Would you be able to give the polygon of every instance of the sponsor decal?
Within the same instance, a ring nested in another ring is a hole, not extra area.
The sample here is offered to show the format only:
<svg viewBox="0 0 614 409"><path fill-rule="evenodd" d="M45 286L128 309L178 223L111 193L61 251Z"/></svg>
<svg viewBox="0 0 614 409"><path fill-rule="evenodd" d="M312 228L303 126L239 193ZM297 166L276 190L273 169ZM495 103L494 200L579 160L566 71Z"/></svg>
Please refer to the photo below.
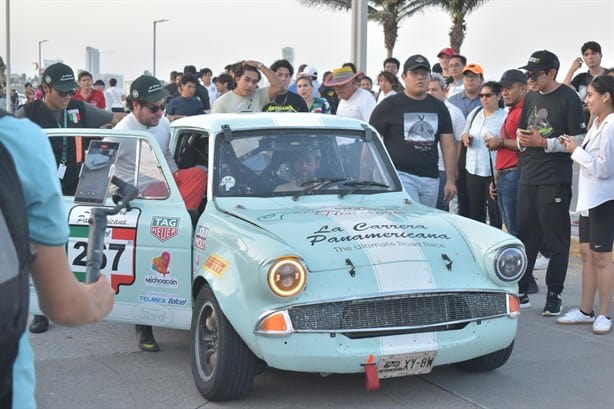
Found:
<svg viewBox="0 0 614 409"><path fill-rule="evenodd" d="M170 266L171 256L168 251L163 251L161 255L152 259L152 265L151 267L153 271L161 274L165 276L170 273L169 266Z"/></svg>
<svg viewBox="0 0 614 409"><path fill-rule="evenodd" d="M180 297L176 295L167 294L159 293L149 293L142 295L138 295L138 301L141 303L146 303L168 305L179 306L183 306L188 303L188 299L184 297Z"/></svg>
<svg viewBox="0 0 614 409"><path fill-rule="evenodd" d="M171 256L168 251L164 251L161 255L152 259L151 270L159 274L145 276L145 285L150 287L171 288L178 288L179 283L177 278L170 276L170 268Z"/></svg>
<svg viewBox="0 0 614 409"><path fill-rule="evenodd" d="M257 218L258 221L265 222L272 222L281 221L290 216L300 216L309 215L329 217L367 216L390 215L399 215L401 211L393 209L350 207L340 207L338 208L328 208L312 210L294 211L279 213L273 213L264 215Z"/></svg>
<svg viewBox="0 0 614 409"><path fill-rule="evenodd" d="M140 322L147 323L158 326L165 326L169 324L173 321L173 315L168 309L160 305L146 304L136 304L132 310L132 314L135 321Z"/></svg>
<svg viewBox="0 0 614 409"><path fill-rule="evenodd" d="M204 269L212 274L219 279L221 278L229 266L229 262L217 255L213 254L207 259L204 265Z"/></svg>
<svg viewBox="0 0 614 409"><path fill-rule="evenodd" d="M112 226L137 228L138 220L140 213L140 209L136 208L131 208L130 212L120 212L119 214L107 216L107 226L111 227ZM76 206L71 209L69 216L69 225L80 225L89 226L88 221L90 217L90 206Z"/></svg>
<svg viewBox="0 0 614 409"><path fill-rule="evenodd" d="M194 247L198 249L203 250L205 249L206 241L206 239L208 235L209 229L203 226L199 225L198 225L196 229L195 237L194 242Z"/></svg>
<svg viewBox="0 0 614 409"><path fill-rule="evenodd" d="M167 217L163 217L153 216L150 228L150 233L161 241L163 242L168 240L174 237L178 234L180 218Z"/></svg>
<svg viewBox="0 0 614 409"><path fill-rule="evenodd" d="M225 189L225 191L229 191L235 186L236 182L235 178L231 176L224 176L221 181L220 186L223 186Z"/></svg>

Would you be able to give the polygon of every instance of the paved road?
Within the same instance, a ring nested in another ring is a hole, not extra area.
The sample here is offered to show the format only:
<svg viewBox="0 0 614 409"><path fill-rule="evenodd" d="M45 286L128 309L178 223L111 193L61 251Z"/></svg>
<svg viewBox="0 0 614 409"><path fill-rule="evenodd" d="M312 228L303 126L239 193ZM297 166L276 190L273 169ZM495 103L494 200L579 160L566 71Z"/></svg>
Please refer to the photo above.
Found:
<svg viewBox="0 0 614 409"><path fill-rule="evenodd" d="M187 332L159 329L155 333L163 350L155 354L140 352L136 346L133 327L126 325L102 323L77 329L71 329L52 326L48 333L31 337L36 356L38 380L37 398L40 408L51 409L84 408L106 409L209 408L428 408L587 408L613 408L612 381L614 377L614 334L596 336L591 333L591 326L576 327L556 325L554 320L540 315L545 300L544 271L537 271L541 293L530 297L534 307L522 314L515 349L508 363L498 370L483 374L467 374L453 367L435 368L430 375L384 380L380 392L367 392L364 387L364 377L357 375L335 375L325 378L312 374L302 374L270 370L257 377L251 394L244 401L225 403L208 402L198 394L192 380L189 357L189 337ZM580 298L580 259L572 257L563 301L565 307L578 303Z"/></svg>

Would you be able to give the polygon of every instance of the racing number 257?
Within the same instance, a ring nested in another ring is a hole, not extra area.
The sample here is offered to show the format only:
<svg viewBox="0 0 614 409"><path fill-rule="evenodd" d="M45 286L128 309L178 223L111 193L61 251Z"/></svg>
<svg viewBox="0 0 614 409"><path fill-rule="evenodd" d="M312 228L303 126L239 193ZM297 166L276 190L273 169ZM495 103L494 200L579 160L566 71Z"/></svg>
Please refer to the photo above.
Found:
<svg viewBox="0 0 614 409"><path fill-rule="evenodd" d="M125 250L126 246L125 244L110 243L104 245L104 250L100 267L101 270L105 269L107 262L106 251L113 251L115 252L112 263L111 268L112 271L117 271L121 256ZM73 265L81 266L86 267L87 263L86 259L87 253L88 243L84 241L79 241L74 244L73 248L77 250L81 249L81 252L76 256L72 262Z"/></svg>

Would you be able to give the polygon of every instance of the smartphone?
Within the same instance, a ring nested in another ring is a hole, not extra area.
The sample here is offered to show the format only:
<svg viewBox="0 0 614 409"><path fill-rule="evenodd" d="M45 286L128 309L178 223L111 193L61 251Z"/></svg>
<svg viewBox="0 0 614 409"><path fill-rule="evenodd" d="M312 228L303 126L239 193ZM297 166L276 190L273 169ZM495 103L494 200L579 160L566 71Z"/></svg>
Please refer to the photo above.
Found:
<svg viewBox="0 0 614 409"><path fill-rule="evenodd" d="M80 177L75 196L75 203L94 204L104 204L111 179L119 147L119 142L92 141L89 145L87 154L81 170Z"/></svg>
<svg viewBox="0 0 614 409"><path fill-rule="evenodd" d="M532 134L532 131L531 130L518 128L518 131L523 134Z"/></svg>

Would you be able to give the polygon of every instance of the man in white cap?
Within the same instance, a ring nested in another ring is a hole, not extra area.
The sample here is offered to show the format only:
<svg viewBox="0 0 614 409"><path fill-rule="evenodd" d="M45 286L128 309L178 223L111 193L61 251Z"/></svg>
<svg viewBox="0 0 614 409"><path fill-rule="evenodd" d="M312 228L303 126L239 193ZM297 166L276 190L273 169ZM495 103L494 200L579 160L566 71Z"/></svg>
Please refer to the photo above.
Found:
<svg viewBox="0 0 614 409"><path fill-rule="evenodd" d="M323 84L328 87L334 87L335 91L339 98L339 104L337 110L336 115L346 117L356 118L368 122L375 107L376 103L375 99L372 94L358 86L354 80L360 73L354 73L350 67L341 67L333 70L332 77Z"/></svg>

